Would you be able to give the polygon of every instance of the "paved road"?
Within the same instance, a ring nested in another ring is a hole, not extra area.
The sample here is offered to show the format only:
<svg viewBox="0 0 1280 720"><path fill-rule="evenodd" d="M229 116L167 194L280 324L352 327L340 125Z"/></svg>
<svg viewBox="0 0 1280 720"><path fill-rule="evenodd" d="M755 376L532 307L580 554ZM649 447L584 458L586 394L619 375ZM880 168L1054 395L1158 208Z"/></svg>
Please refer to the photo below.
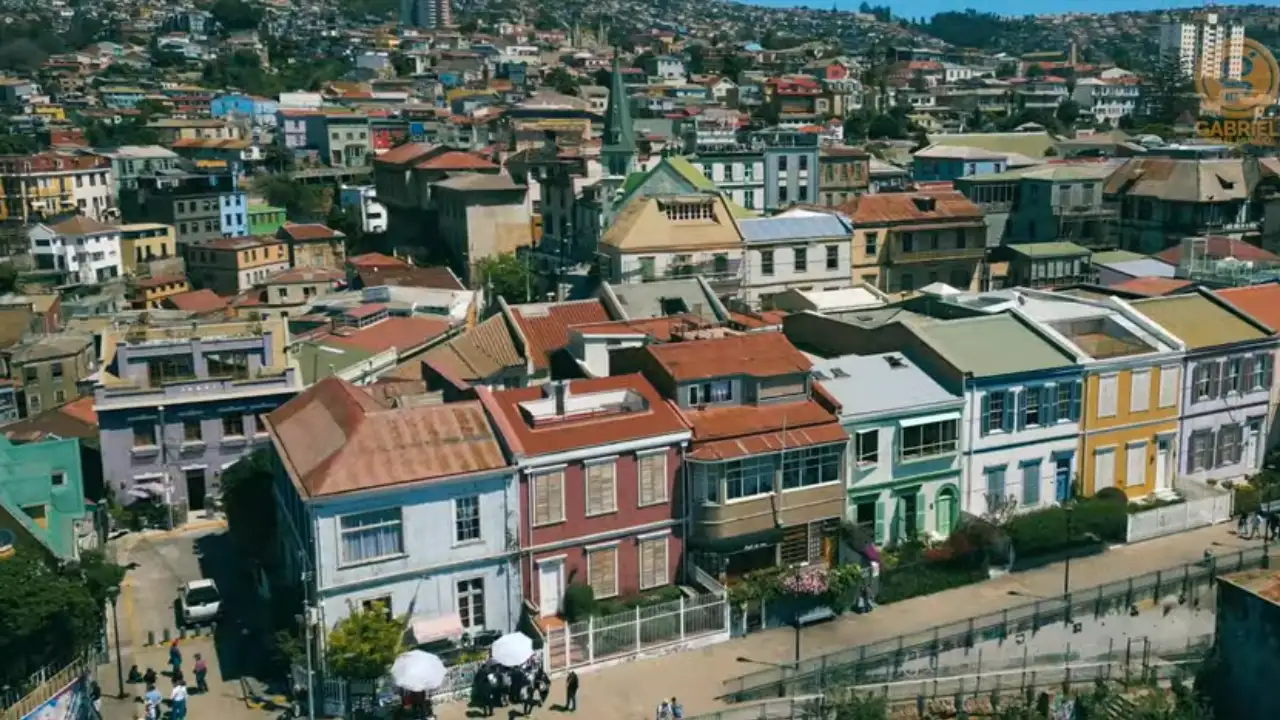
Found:
<svg viewBox="0 0 1280 720"><path fill-rule="evenodd" d="M740 657L773 664L794 661L794 631L784 629L759 633L708 648L600 669L581 676L579 706L588 717L616 720L650 720L660 697L678 696L687 716L715 711L725 706L716 698L724 693L724 682L761 667L737 662ZM1013 574L984 583L884 606L867 615L846 615L835 621L805 629L801 636L801 654L806 658L896 636L1027 603L1027 596L1053 597L1061 593L1063 578L1061 563L1029 572ZM1219 554L1262 545L1260 541L1238 541L1225 524L1115 549L1095 557L1072 561L1072 588L1087 588L1201 559L1206 549ZM441 720L458 720L468 713L461 703L454 703L438 709ZM558 703L564 694L563 680L556 680L552 696ZM545 710L539 712L549 717L558 713Z"/></svg>

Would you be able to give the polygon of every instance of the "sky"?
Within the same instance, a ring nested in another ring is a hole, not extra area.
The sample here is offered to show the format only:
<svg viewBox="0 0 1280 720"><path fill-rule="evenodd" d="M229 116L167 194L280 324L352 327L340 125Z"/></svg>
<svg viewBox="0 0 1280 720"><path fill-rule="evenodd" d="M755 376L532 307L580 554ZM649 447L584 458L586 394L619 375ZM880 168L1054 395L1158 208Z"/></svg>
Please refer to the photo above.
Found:
<svg viewBox="0 0 1280 720"><path fill-rule="evenodd" d="M947 11L962 11L970 7L983 11L1006 15L1049 14L1072 12L1085 12L1098 13L1124 11L1138 11L1183 8L1204 8L1208 3L1204 0L979 0L868 0L871 5L888 5L896 15L905 15L914 18ZM744 0L753 4L784 7L804 5L813 8L830 9L832 0ZM836 0L836 9L854 11L860 6L862 0ZM1276 4L1279 0L1243 0L1247 4Z"/></svg>

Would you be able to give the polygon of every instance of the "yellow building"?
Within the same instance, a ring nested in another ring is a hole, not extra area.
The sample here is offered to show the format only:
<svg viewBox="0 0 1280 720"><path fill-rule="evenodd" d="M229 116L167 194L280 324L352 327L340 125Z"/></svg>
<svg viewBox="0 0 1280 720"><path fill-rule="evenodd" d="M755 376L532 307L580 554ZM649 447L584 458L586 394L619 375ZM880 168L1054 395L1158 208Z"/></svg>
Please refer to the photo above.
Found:
<svg viewBox="0 0 1280 720"><path fill-rule="evenodd" d="M61 105L49 104L39 104L31 106L31 111L33 115L44 119L49 122L65 122L67 118L65 110Z"/></svg>
<svg viewBox="0 0 1280 720"><path fill-rule="evenodd" d="M65 213L76 212L100 221L112 218L115 212L109 177L110 163L106 158L90 155L77 155L48 151L31 155L0 156L0 220L18 221L27 224Z"/></svg>
<svg viewBox="0 0 1280 720"><path fill-rule="evenodd" d="M164 299L183 293L188 292L192 289L184 275L166 275L138 279L134 281L130 288L130 298L131 306L135 309L157 309L162 308Z"/></svg>
<svg viewBox="0 0 1280 720"><path fill-rule="evenodd" d="M142 274L145 264L155 261L177 258L175 231L172 225L156 223L137 223L120 226L120 237L121 255L123 270L126 275Z"/></svg>

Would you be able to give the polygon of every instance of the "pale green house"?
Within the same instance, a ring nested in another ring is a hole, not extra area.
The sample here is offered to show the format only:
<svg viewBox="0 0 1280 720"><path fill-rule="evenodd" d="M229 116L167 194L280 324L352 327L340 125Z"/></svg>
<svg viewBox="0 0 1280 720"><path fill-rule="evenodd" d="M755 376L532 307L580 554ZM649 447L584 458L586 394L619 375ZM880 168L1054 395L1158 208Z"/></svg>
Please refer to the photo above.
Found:
<svg viewBox="0 0 1280 720"><path fill-rule="evenodd" d="M0 435L0 503L13 515L20 515L27 529L61 560L78 560L83 544L97 543L92 526L92 515L88 510L85 496L79 440L55 438L20 444Z"/></svg>

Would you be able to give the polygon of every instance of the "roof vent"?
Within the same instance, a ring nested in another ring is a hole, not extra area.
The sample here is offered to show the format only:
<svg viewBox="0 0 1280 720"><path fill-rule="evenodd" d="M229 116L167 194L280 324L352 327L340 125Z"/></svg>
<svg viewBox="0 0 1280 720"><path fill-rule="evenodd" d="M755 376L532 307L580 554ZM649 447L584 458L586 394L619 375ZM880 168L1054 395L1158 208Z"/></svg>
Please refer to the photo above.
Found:
<svg viewBox="0 0 1280 720"><path fill-rule="evenodd" d="M885 357L885 359L889 366L894 369L900 369L905 367L908 365L902 357L894 355L889 355Z"/></svg>
<svg viewBox="0 0 1280 720"><path fill-rule="evenodd" d="M936 209L936 198L928 196L917 196L912 199L917 208L922 212L934 212Z"/></svg>
<svg viewBox="0 0 1280 720"><path fill-rule="evenodd" d="M844 369L836 367L831 369L831 373L834 378L847 378L851 376L847 373Z"/></svg>

